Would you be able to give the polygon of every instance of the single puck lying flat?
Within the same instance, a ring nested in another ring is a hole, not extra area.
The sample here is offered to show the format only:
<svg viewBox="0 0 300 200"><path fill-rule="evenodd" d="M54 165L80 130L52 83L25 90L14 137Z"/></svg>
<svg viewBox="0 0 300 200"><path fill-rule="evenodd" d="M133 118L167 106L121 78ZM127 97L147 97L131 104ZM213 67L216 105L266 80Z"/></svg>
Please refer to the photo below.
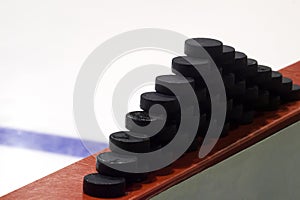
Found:
<svg viewBox="0 0 300 200"><path fill-rule="evenodd" d="M154 123L160 120L163 120L158 116L150 116L147 112L143 111L134 111L126 114L125 121L125 127L129 130L134 132L136 131L132 129L136 126L141 126L141 127L149 125L151 122L155 122Z"/></svg>
<svg viewBox="0 0 300 200"><path fill-rule="evenodd" d="M247 67L246 72L244 76L247 78L255 77L257 75L258 65L257 61L253 59L248 58L247 61Z"/></svg>
<svg viewBox="0 0 300 200"><path fill-rule="evenodd" d="M246 81L244 80L239 80L241 81L237 81L234 86L230 87L231 88L226 88L226 91L227 97L236 97L244 95L246 91Z"/></svg>
<svg viewBox="0 0 300 200"><path fill-rule="evenodd" d="M241 52L236 51L235 54L235 61L233 70L236 71L243 71L243 73L246 69L248 64L247 58L247 55Z"/></svg>
<svg viewBox="0 0 300 200"><path fill-rule="evenodd" d="M255 108L260 110L261 109L265 109L269 104L270 96L270 92L267 90L259 90L259 93L257 101L255 103Z"/></svg>
<svg viewBox="0 0 300 200"><path fill-rule="evenodd" d="M200 103L204 102L207 98L208 92L206 88L199 88L195 90L195 93L197 97L198 103Z"/></svg>
<svg viewBox="0 0 300 200"><path fill-rule="evenodd" d="M218 58L217 59L217 64L221 67L232 64L234 64L235 58L235 49L233 47L225 45L223 45L222 51L222 55Z"/></svg>
<svg viewBox="0 0 300 200"><path fill-rule="evenodd" d="M99 154L96 159L96 169L100 174L112 177L123 177L125 178L127 182L138 182L144 179L147 175L146 173L133 173L127 172L125 171L137 169L138 163L137 157L119 154L112 152L105 152Z"/></svg>
<svg viewBox="0 0 300 200"><path fill-rule="evenodd" d="M283 100L291 101L295 101L300 100L300 86L295 84L293 84L292 89L289 94L288 94L283 97L285 99Z"/></svg>
<svg viewBox="0 0 300 200"><path fill-rule="evenodd" d="M269 103L265 108L265 110L270 111L277 110L281 104L281 100L280 96L271 94L269 98Z"/></svg>
<svg viewBox="0 0 300 200"><path fill-rule="evenodd" d="M282 81L279 88L278 87L277 93L283 96L286 95L291 92L293 85L293 81L290 79L286 77L284 77L283 76Z"/></svg>
<svg viewBox="0 0 300 200"><path fill-rule="evenodd" d="M163 120L161 117L157 116L152 116L150 117L148 113L144 111L135 111L126 114L125 126L129 131L139 133L146 135L150 139L150 143L158 141L164 142L168 142L173 139L177 131L177 126L176 126L180 121L180 115L176 117L177 118L171 121L166 121L165 125L164 123L163 125ZM151 128L147 127L143 128L145 126L149 125L151 122Z"/></svg>
<svg viewBox="0 0 300 200"><path fill-rule="evenodd" d="M197 67L204 69L208 71L211 70L210 64L209 60L185 56L179 56L172 59L172 72L174 72L176 74L180 73L182 75L186 77L190 77L195 78L201 77L201 75L196 68L199 68Z"/></svg>
<svg viewBox="0 0 300 200"><path fill-rule="evenodd" d="M226 122L223 127L220 137L224 137L227 136L230 130L230 126L231 126L229 122Z"/></svg>
<svg viewBox="0 0 300 200"><path fill-rule="evenodd" d="M247 63L247 55L241 52L237 52L237 51L235 52L234 63L232 64L228 64L223 66L224 70L225 73L232 72L237 76L241 76L241 78L244 78L244 74L246 73Z"/></svg>
<svg viewBox="0 0 300 200"><path fill-rule="evenodd" d="M118 132L112 133L109 138L109 146L112 152L120 153L124 154L125 153L117 148L119 148L126 151L138 153L142 153L149 152L150 150L150 138L143 134L138 134L133 132L127 131L120 131Z"/></svg>
<svg viewBox="0 0 300 200"><path fill-rule="evenodd" d="M272 69L269 67L261 65L258 65L257 76L253 78L253 81L257 84L262 84L267 82L271 80L272 76Z"/></svg>
<svg viewBox="0 0 300 200"><path fill-rule="evenodd" d="M223 49L223 45L222 42L214 39L206 38L193 38L191 39L187 39L185 42L184 50L185 54L189 56L194 57L206 58L206 54L203 52L203 48L213 59L219 58L222 54Z"/></svg>
<svg viewBox="0 0 300 200"><path fill-rule="evenodd" d="M192 143L187 150L186 153L191 152L198 150L199 150L202 140L198 137L196 137L193 141Z"/></svg>
<svg viewBox="0 0 300 200"><path fill-rule="evenodd" d="M83 192L88 195L91 196L101 198L115 198L120 197L125 195L125 188L126 184L125 182L125 178L119 177L111 177L102 175L98 173L92 173L94 174L89 174L84 177L83 182Z"/></svg>
<svg viewBox="0 0 300 200"><path fill-rule="evenodd" d="M245 94L242 99L243 99L243 102L247 103L251 103L257 100L258 98L259 89L258 86L254 85L255 86L250 86L246 88L246 90Z"/></svg>
<svg viewBox="0 0 300 200"><path fill-rule="evenodd" d="M271 80L267 82L261 86L262 88L267 89L271 91L276 93L277 89L281 87L282 81L282 75L281 73L276 71L272 71Z"/></svg>
<svg viewBox="0 0 300 200"><path fill-rule="evenodd" d="M190 87L194 88L195 84L194 79L190 77L185 77L177 75L164 75L156 77L155 84L155 90L159 93L165 94L168 95L174 95L179 96L188 95L188 88Z"/></svg>
<svg viewBox="0 0 300 200"><path fill-rule="evenodd" d="M222 77L225 87L229 88L235 85L235 75L232 73L226 73L228 74L223 74Z"/></svg>
<svg viewBox="0 0 300 200"><path fill-rule="evenodd" d="M253 122L255 114L255 111L253 110L248 110L244 111L242 116L241 117L238 121L239 124L244 125L251 124Z"/></svg>
<svg viewBox="0 0 300 200"><path fill-rule="evenodd" d="M159 104L159 105L163 106L167 113L167 114L172 113L178 113L180 110L179 104L177 98L174 96L167 95L155 92L146 92L141 95L141 100L140 105L141 109L146 110L144 111L149 111L151 107L155 104ZM156 113L159 114L163 114L161 113Z"/></svg>
<svg viewBox="0 0 300 200"><path fill-rule="evenodd" d="M238 121L243 115L243 104L237 104L235 105L234 105L232 110L231 113L230 119L234 121Z"/></svg>

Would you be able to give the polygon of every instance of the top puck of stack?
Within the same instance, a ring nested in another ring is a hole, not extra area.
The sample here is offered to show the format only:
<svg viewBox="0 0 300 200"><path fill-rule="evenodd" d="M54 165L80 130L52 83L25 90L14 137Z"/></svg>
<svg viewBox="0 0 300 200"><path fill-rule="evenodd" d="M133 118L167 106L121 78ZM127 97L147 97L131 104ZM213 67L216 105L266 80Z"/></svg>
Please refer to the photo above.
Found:
<svg viewBox="0 0 300 200"><path fill-rule="evenodd" d="M174 96L167 95L155 92L146 92L141 95L141 99L140 104L141 109L146 110L144 111L149 111L152 106L156 104L158 104L164 107L167 113L168 114L172 113L171 114L177 113L180 111L180 107L177 98ZM161 113L156 113L159 114L163 114ZM169 116L170 115L166 116L169 117Z"/></svg>
<svg viewBox="0 0 300 200"><path fill-rule="evenodd" d="M114 152L124 154L124 151L126 151L138 153L142 153L149 152L150 150L150 138L143 134L138 134L133 132L127 131L120 131L118 132L112 133L109 138L109 146L112 152Z"/></svg>
<svg viewBox="0 0 300 200"><path fill-rule="evenodd" d="M244 74L245 75L248 62L247 59L247 55L241 52L236 51L235 54L235 59L234 64L230 65L229 68L230 68L229 70L233 72L237 75L242 77L243 78L244 78Z"/></svg>
<svg viewBox="0 0 300 200"><path fill-rule="evenodd" d="M195 84L194 79L190 77L185 77L177 75L162 75L157 77L156 76L155 85L155 90L159 93L165 94L168 95L174 95L179 96L186 95L188 90L187 89L188 87L192 87L192 89L194 88Z"/></svg>
<svg viewBox="0 0 300 200"><path fill-rule="evenodd" d="M187 39L185 42L184 51L186 55L193 57L207 58L207 55L204 53L203 48L214 60L222 56L223 46L222 42L214 39L206 38L193 38L191 39Z"/></svg>
<svg viewBox="0 0 300 200"><path fill-rule="evenodd" d="M222 55L218 58L217 63L223 67L223 65L234 64L235 60L235 49L233 47L225 45L223 45L222 51Z"/></svg>
<svg viewBox="0 0 300 200"><path fill-rule="evenodd" d="M263 84L271 80L272 78L272 69L269 67L261 65L258 65L257 76L253 78L253 81L258 84Z"/></svg>
<svg viewBox="0 0 300 200"><path fill-rule="evenodd" d="M283 77L280 86L277 91L280 95L285 95L289 93L290 93L290 92L292 89L293 85L293 81L290 79L286 77Z"/></svg>
<svg viewBox="0 0 300 200"><path fill-rule="evenodd" d="M255 77L257 75L258 65L257 61L253 59L249 58L247 60L247 67L245 76L246 78Z"/></svg>
<svg viewBox="0 0 300 200"><path fill-rule="evenodd" d="M196 58L187 56L179 56L172 59L172 72L174 72L176 74L180 73L182 76L196 78L202 77L197 68L201 68L206 70L208 73L210 70L210 65L211 67L209 60L205 59Z"/></svg>
<svg viewBox="0 0 300 200"><path fill-rule="evenodd" d="M115 177L105 176L98 173L92 173L94 174L89 174L84 177L83 182L83 192L88 195L91 196L101 198L115 198L120 197L125 195L125 185L126 187L125 179L121 177Z"/></svg>
<svg viewBox="0 0 300 200"><path fill-rule="evenodd" d="M300 100L300 86L295 84L293 84L292 89L288 94L283 97L284 100L291 101L295 101Z"/></svg>
<svg viewBox="0 0 300 200"><path fill-rule="evenodd" d="M281 73L276 71L272 71L271 78L272 79L261 86L262 87L276 93L277 89L281 87L282 79L282 75Z"/></svg>

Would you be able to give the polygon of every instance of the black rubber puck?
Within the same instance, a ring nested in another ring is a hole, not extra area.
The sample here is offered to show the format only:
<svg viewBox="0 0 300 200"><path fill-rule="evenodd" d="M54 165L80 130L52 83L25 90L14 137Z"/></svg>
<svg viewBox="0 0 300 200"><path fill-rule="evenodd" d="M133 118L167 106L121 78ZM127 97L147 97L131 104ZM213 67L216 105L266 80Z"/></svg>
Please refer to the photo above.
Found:
<svg viewBox="0 0 300 200"><path fill-rule="evenodd" d="M134 128L136 124L137 125L141 127L146 126L152 122L154 122L154 123L160 120L163 120L159 117L153 116L150 117L148 113L144 111L134 111L126 114L125 121L125 127L129 130L135 132Z"/></svg>
<svg viewBox="0 0 300 200"><path fill-rule="evenodd" d="M279 88L281 87L282 81L282 75L281 73L276 71L272 71L271 80L262 85L261 87L269 90L276 93Z"/></svg>
<svg viewBox="0 0 300 200"><path fill-rule="evenodd" d="M201 114L204 113L206 113L208 117L209 115L210 117L211 109L211 101L209 96L207 96L205 101L199 102L198 101L199 105L198 103L200 110Z"/></svg>
<svg viewBox="0 0 300 200"><path fill-rule="evenodd" d="M83 192L88 195L91 196L101 198L115 198L120 197L125 195L125 188L126 184L125 182L125 178L119 177L111 177L102 175L98 173L92 173L94 174L89 174L84 177L83 182Z"/></svg>
<svg viewBox="0 0 300 200"><path fill-rule="evenodd" d="M191 152L199 150L202 140L200 138L196 137L193 141L191 145L189 147L186 152Z"/></svg>
<svg viewBox="0 0 300 200"><path fill-rule="evenodd" d="M243 102L247 103L251 103L256 101L258 98L259 93L259 89L258 86L253 85L255 86L250 86L246 88L246 91L244 96L243 97Z"/></svg>
<svg viewBox="0 0 300 200"><path fill-rule="evenodd" d="M258 69L258 64L256 60L248 58L247 61L247 66L245 74L245 77L248 78L255 77L257 75Z"/></svg>
<svg viewBox="0 0 300 200"><path fill-rule="evenodd" d="M281 99L279 95L275 95L271 94L269 98L269 103L266 107L265 110L270 111L276 110L280 107L281 103Z"/></svg>
<svg viewBox="0 0 300 200"><path fill-rule="evenodd" d="M221 66L230 64L234 64L235 60L235 49L233 47L225 45L223 45L222 51L222 55L219 57L217 62L218 62Z"/></svg>
<svg viewBox="0 0 300 200"><path fill-rule="evenodd" d="M197 133L198 137L200 135L205 135L207 131L209 121L208 123L208 119L206 114L202 114L200 117L200 120Z"/></svg>
<svg viewBox="0 0 300 200"><path fill-rule="evenodd" d="M289 101L296 101L300 100L300 86L296 84L293 84L292 89L289 94L288 94L284 96L284 100Z"/></svg>
<svg viewBox="0 0 300 200"><path fill-rule="evenodd" d="M207 99L207 95L208 95L207 93L207 89L205 88L198 88L200 89L196 89L195 92L195 93L197 97L198 103L202 103L203 102Z"/></svg>
<svg viewBox="0 0 300 200"><path fill-rule="evenodd" d="M270 81L272 78L272 69L269 67L261 65L258 65L257 74L257 76L253 78L253 81L257 84L263 84Z"/></svg>
<svg viewBox="0 0 300 200"><path fill-rule="evenodd" d="M234 67L234 71L245 71L246 68L248 64L247 57L247 55L241 52L236 51L235 54L235 60Z"/></svg>
<svg viewBox="0 0 300 200"><path fill-rule="evenodd" d="M172 59L172 72L174 72L176 74L180 73L182 75L186 77L191 77L196 78L201 77L201 76L196 68L197 67L201 67L205 69L210 70L210 63L208 60L185 56L179 56Z"/></svg>
<svg viewBox="0 0 300 200"><path fill-rule="evenodd" d="M244 111L242 116L241 117L238 121L239 124L244 125L251 124L253 122L255 114L255 111L253 110L248 110Z"/></svg>
<svg viewBox="0 0 300 200"><path fill-rule="evenodd" d="M235 105L234 105L232 110L231 113L230 119L233 121L238 121L243 115L243 104L237 104Z"/></svg>
<svg viewBox="0 0 300 200"><path fill-rule="evenodd" d="M163 125L163 119L159 116L152 116L150 117L148 113L144 111L135 111L126 114L125 126L129 131L137 133L141 133L149 137L151 144L153 141L157 141L168 142L173 139L176 134L177 130L177 125L178 124L175 124L180 122L180 115L179 115L171 121L166 121L165 125L164 123ZM152 129L146 128L143 129L143 127L148 125L152 122ZM158 132L153 132L153 131L157 131Z"/></svg>
<svg viewBox="0 0 300 200"><path fill-rule="evenodd" d="M292 90L293 85L293 81L290 79L286 77L283 77L280 86L277 91L278 93L279 94L283 96L288 95Z"/></svg>
<svg viewBox="0 0 300 200"><path fill-rule="evenodd" d="M159 93L165 94L168 95L175 95L175 93L179 96L187 95L187 89L190 85L193 89L195 85L194 79L190 77L185 77L177 75L162 75L157 77L156 76L155 85L155 90Z"/></svg>
<svg viewBox="0 0 300 200"><path fill-rule="evenodd" d="M235 75L232 73L226 73L228 74L223 74L222 77L224 84L226 88L229 88L235 85Z"/></svg>
<svg viewBox="0 0 300 200"><path fill-rule="evenodd" d="M270 93L268 90L259 90L259 93L258 98L255 104L256 109L264 109L269 105Z"/></svg>
<svg viewBox="0 0 300 200"><path fill-rule="evenodd" d="M239 80L241 81L237 81L234 86L227 88L226 87L226 91L227 97L236 97L244 95L246 91L246 81L244 80Z"/></svg>
<svg viewBox="0 0 300 200"><path fill-rule="evenodd" d="M137 157L119 154L112 152L105 152L100 154L99 154L96 159L96 169L100 174L113 177L123 177L125 178L127 182L138 182L142 180L144 180L147 175L146 173L134 173L126 172L127 168L128 169L132 170L137 169L138 163ZM121 170L114 169L117 168Z"/></svg>
<svg viewBox="0 0 300 200"><path fill-rule="evenodd" d="M155 92L146 92L141 95L141 100L140 105L141 109L146 110L144 111L149 111L151 107L155 104L159 104L159 105L163 106L167 113L167 114L172 113L172 114L177 113L181 110L180 109L178 101L176 97ZM156 113L159 114L163 114L161 113Z"/></svg>
<svg viewBox="0 0 300 200"><path fill-rule="evenodd" d="M141 153L149 152L150 150L150 138L143 134L126 131L120 131L118 132L112 133L109 138L109 146L112 152L120 153L124 154L124 152L118 150L115 146L119 147L120 149L125 150L130 152Z"/></svg>
<svg viewBox="0 0 300 200"><path fill-rule="evenodd" d="M193 38L191 39L187 39L185 42L184 50L185 54L189 56L194 57L206 58L205 54L203 53L203 49L207 51L207 53L213 58L211 59L216 59L222 56L223 46L222 42L214 39L206 38Z"/></svg>
<svg viewBox="0 0 300 200"><path fill-rule="evenodd" d="M228 122L226 122L223 127L220 137L224 137L227 136L230 130L230 123Z"/></svg>

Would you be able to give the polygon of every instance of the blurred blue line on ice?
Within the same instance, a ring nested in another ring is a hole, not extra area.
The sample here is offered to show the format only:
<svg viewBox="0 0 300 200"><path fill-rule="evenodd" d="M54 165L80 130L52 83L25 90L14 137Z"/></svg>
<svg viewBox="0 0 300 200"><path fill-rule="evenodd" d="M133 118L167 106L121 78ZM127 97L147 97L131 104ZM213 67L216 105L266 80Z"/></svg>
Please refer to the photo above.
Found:
<svg viewBox="0 0 300 200"><path fill-rule="evenodd" d="M108 147L108 144L104 143L84 140L84 141L78 138L72 138L48 134L29 131L20 130L11 128L0 128L0 145L16 147L42 151L72 156L77 157L85 157L97 152L103 149ZM89 150L85 147L87 146Z"/></svg>

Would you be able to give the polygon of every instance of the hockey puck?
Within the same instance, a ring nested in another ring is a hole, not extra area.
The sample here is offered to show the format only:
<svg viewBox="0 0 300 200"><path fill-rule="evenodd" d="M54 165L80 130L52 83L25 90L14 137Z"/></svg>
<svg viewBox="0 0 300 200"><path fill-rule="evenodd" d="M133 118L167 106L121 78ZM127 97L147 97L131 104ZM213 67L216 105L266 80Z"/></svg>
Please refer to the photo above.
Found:
<svg viewBox="0 0 300 200"><path fill-rule="evenodd" d="M220 137L224 137L227 136L230 130L230 123L228 122L226 122L223 127Z"/></svg>
<svg viewBox="0 0 300 200"><path fill-rule="evenodd" d="M185 41L184 50L185 54L189 56L194 57L206 58L206 56L203 52L203 48L214 60L222 56L223 46L222 42L214 39L206 38L191 38L193 39L188 39Z"/></svg>
<svg viewBox="0 0 300 200"><path fill-rule="evenodd" d="M180 96L187 95L187 89L189 86L193 88L195 87L194 79L190 77L185 77L177 75L163 75L156 77L155 84L155 90L159 93L165 94L168 95L175 95Z"/></svg>
<svg viewBox="0 0 300 200"><path fill-rule="evenodd" d="M234 105L232 110L231 113L230 119L233 121L238 121L243 115L243 104L237 104L235 105Z"/></svg>
<svg viewBox="0 0 300 200"><path fill-rule="evenodd" d="M135 173L125 172L129 169L132 170L137 169L138 163L137 157L119 154L112 152L103 152L105 153L100 153L96 158L96 170L101 174L106 176L115 177L123 177L125 178L127 182L138 182L144 179L148 175L145 173ZM119 169L121 170L116 170Z"/></svg>
<svg viewBox="0 0 300 200"><path fill-rule="evenodd" d="M114 152L124 154L124 151L121 151L123 150L131 152L140 153L150 152L150 139L144 134L138 134L133 132L125 131L120 131L118 132L112 133L109 138L109 146L112 152ZM121 150L118 149L119 147Z"/></svg>
<svg viewBox="0 0 300 200"><path fill-rule="evenodd" d="M300 86L296 84L293 84L292 91L291 89L290 93L285 96L284 97L285 100L290 101L296 101L300 100Z"/></svg>
<svg viewBox="0 0 300 200"><path fill-rule="evenodd" d="M195 78L201 77L201 75L196 68L198 68L198 67L206 70L209 71L211 70L210 66L210 62L208 60L204 59L197 58L185 56L179 56L172 59L172 72L174 72L176 74L180 73L182 75L186 77L190 77Z"/></svg>
<svg viewBox="0 0 300 200"><path fill-rule="evenodd" d="M247 66L246 71L244 76L247 78L255 77L257 74L258 68L258 64L256 60L248 58L247 61Z"/></svg>
<svg viewBox="0 0 300 200"><path fill-rule="evenodd" d="M264 109L269 105L270 93L268 90L259 90L259 93L258 98L255 104L256 109Z"/></svg>
<svg viewBox="0 0 300 200"><path fill-rule="evenodd" d="M254 119L255 111L253 110L247 110L245 111L244 111L241 117L238 121L239 124L244 125L250 124L252 123Z"/></svg>
<svg viewBox="0 0 300 200"><path fill-rule="evenodd" d="M284 77L283 76L282 81L279 88L277 89L277 93L281 95L282 96L288 95L292 90L293 85L293 81L290 79L286 77Z"/></svg>
<svg viewBox="0 0 300 200"><path fill-rule="evenodd" d="M237 81L234 86L227 88L226 91L227 97L236 97L244 95L246 91L246 81L244 80L239 80L241 81Z"/></svg>
<svg viewBox="0 0 300 200"><path fill-rule="evenodd" d="M217 63L223 67L225 65L234 64L235 58L235 49L233 47L225 45L223 45L222 52L222 54L218 59Z"/></svg>
<svg viewBox="0 0 300 200"><path fill-rule="evenodd" d="M229 88L235 85L235 75L232 73L226 73L228 74L223 74L222 77L224 84L225 87L228 88Z"/></svg>
<svg viewBox="0 0 300 200"><path fill-rule="evenodd" d="M126 184L125 182L125 178L119 177L111 177L102 175L98 173L92 173L94 174L89 174L84 177L83 182L83 192L88 195L91 196L101 198L115 198L120 197L125 195L125 188Z"/></svg>
<svg viewBox="0 0 300 200"><path fill-rule="evenodd" d="M144 111L149 111L152 106L156 104L163 106L167 113L167 114L172 113L172 114L177 113L181 110L180 109L178 101L176 97L155 92L146 92L141 95L141 100L140 105L141 109L146 110ZM158 111L154 114L163 114ZM167 116L170 117L170 115Z"/></svg>
<svg viewBox="0 0 300 200"><path fill-rule="evenodd" d="M272 69L269 67L261 65L258 65L257 74L257 76L253 78L253 81L257 84L263 84L270 81L272 78Z"/></svg>
<svg viewBox="0 0 300 200"><path fill-rule="evenodd" d="M266 106L265 110L270 111L277 110L281 104L281 100L280 96L271 94L269 98L269 104Z"/></svg>
<svg viewBox="0 0 300 200"><path fill-rule="evenodd" d="M246 103L250 103L255 102L258 98L259 89L258 86L254 85L255 86L250 86L246 88L246 91L244 96L243 97L243 101Z"/></svg>
<svg viewBox="0 0 300 200"><path fill-rule="evenodd" d="M154 123L160 120L162 120L160 117L156 116L150 116L147 112L143 111L134 111L126 114L125 121L125 127L129 130L135 132L134 128L135 126L136 125L141 127L146 126L152 122Z"/></svg>

